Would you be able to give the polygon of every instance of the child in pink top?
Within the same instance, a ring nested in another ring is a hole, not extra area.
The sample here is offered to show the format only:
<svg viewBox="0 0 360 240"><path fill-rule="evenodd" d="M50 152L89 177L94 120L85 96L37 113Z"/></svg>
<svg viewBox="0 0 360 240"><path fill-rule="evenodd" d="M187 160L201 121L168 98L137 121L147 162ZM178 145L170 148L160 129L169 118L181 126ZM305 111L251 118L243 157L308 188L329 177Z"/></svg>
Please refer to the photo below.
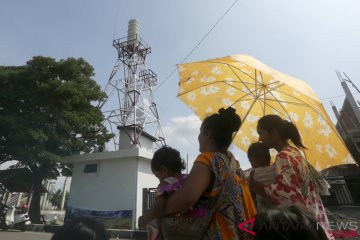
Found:
<svg viewBox="0 0 360 240"><path fill-rule="evenodd" d="M166 233L166 229L161 229L161 219L166 199L169 195L181 188L187 177L188 176L180 172L186 168L184 162L181 158L180 154L177 150L167 146L164 146L155 152L151 164L153 174L159 179L160 183L158 186L154 205L142 216L139 218L138 223L140 229L144 227L153 220L156 219L156 226L153 224L148 225L147 228L150 228L153 233L151 239L162 239L162 235L165 230L165 235L168 235L172 233ZM200 218L206 215L207 211L200 200L196 205L184 212L175 214L174 216L194 218Z"/></svg>

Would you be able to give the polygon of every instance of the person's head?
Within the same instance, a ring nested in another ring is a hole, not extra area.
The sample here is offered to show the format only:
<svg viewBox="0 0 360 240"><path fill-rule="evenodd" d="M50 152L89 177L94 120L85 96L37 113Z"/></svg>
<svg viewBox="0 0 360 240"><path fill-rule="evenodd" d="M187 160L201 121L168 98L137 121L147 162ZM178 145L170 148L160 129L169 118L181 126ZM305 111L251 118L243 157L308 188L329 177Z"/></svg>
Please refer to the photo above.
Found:
<svg viewBox="0 0 360 240"><path fill-rule="evenodd" d="M221 108L218 112L205 118L201 126L200 131L198 138L200 147L200 152L211 151L213 147L218 148L215 150L222 151L226 151L229 147L233 139L234 133L238 131L241 125L241 119L236 113L234 108L229 107L228 109Z"/></svg>
<svg viewBox="0 0 360 240"><path fill-rule="evenodd" d="M266 115L261 118L258 122L257 129L259 136L259 140L269 148L274 148L279 145L280 142L286 142L290 139L294 145L300 148L306 149L302 142L300 134L296 126L291 122L284 120L280 117L276 115Z"/></svg>
<svg viewBox="0 0 360 240"><path fill-rule="evenodd" d="M108 235L103 225L97 221L93 219L82 217L76 218L70 221L65 223L53 236L50 240L109 240Z"/></svg>
<svg viewBox="0 0 360 240"><path fill-rule="evenodd" d="M181 173L181 171L185 169L185 164L181 157L180 152L175 149L168 146L163 146L155 152L151 162L151 167L152 171L156 177L160 180L162 180L165 178L177 173Z"/></svg>
<svg viewBox="0 0 360 240"><path fill-rule="evenodd" d="M248 149L247 154L249 160L252 166L252 168L265 167L270 165L270 161L271 159L270 155L269 148L264 145L264 144L260 142L255 142L257 143L252 143Z"/></svg>
<svg viewBox="0 0 360 240"><path fill-rule="evenodd" d="M255 236L254 240L305 240L309 239L314 240L328 240L327 236L324 230L321 225L317 223L315 217L308 213L306 209L301 209L293 205L289 207L279 207L260 212L256 215L254 223L253 232L255 232Z"/></svg>

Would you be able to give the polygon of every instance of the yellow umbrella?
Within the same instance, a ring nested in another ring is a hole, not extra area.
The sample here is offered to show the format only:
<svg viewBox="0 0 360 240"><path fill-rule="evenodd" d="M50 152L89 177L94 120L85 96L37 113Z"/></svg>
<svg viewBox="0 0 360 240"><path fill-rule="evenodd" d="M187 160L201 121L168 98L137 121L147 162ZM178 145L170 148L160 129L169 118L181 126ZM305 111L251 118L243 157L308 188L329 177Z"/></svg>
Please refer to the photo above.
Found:
<svg viewBox="0 0 360 240"><path fill-rule="evenodd" d="M275 114L294 123L298 128L302 136L304 144L308 149L304 153L311 164L318 170L341 164L356 164L331 121L321 102L312 89L304 82L275 70L249 56L241 55L232 55L232 56L179 65L180 84L178 97L188 105L202 121L207 116L218 111L219 108L233 106L241 117L243 123L234 140L235 144L246 152L250 144L258 140L258 136L256 128L258 120L263 116L269 114Z"/></svg>

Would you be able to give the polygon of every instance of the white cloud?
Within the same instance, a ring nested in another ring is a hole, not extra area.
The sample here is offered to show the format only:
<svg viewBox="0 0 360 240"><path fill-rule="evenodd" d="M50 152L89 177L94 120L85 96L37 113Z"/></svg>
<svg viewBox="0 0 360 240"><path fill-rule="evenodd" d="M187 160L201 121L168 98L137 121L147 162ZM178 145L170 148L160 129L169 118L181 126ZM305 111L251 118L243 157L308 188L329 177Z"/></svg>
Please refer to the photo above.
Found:
<svg viewBox="0 0 360 240"><path fill-rule="evenodd" d="M192 114L193 115L175 117L170 119L167 123L162 124L162 128L165 139L167 144L179 150L182 156L185 161L188 154L189 170L190 171L194 161L199 153L198 135L200 130L201 122L196 115ZM239 162L242 169L245 170L251 167L247 157L246 153L241 150L237 147L233 145L231 145L229 150L233 153L235 157Z"/></svg>
<svg viewBox="0 0 360 240"><path fill-rule="evenodd" d="M164 124L162 130L167 144L172 146L175 148L186 146L184 147L193 146L198 146L197 139L201 123L200 119L195 115L188 115L190 116L179 117L175 117L171 119L168 123Z"/></svg>
<svg viewBox="0 0 360 240"><path fill-rule="evenodd" d="M201 122L196 115L192 114L193 115L175 117L170 119L167 123L162 124L162 128L163 132L166 142L166 144L180 151L182 158L186 161L188 155L188 170L190 173L194 161L199 153L198 135L200 130ZM184 172L186 173L186 169Z"/></svg>

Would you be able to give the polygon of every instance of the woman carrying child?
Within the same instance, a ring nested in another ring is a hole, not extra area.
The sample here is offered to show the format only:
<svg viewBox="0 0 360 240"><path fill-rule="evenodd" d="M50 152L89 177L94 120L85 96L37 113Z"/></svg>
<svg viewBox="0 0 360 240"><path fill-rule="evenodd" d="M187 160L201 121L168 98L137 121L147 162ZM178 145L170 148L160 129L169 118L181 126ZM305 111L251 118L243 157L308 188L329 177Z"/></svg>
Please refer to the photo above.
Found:
<svg viewBox="0 0 360 240"><path fill-rule="evenodd" d="M201 153L195 161L192 169L188 177L180 189L169 196L165 204L165 209L166 217L163 217L166 227L175 230L177 238L172 237L168 239L189 239L180 235L192 231L196 231L201 234L197 239L243 239L252 238L244 231L240 231L237 225L251 218L255 215L255 207L249 190L238 162L233 155L228 149L233 139L234 134L239 130L241 123L240 117L235 113L235 109L230 107L226 109L220 109L218 113L205 118L201 126L198 138ZM191 218L184 221L177 219L176 214L186 211L200 200L198 199L203 199L206 210L204 215L199 219L193 222Z"/></svg>
<svg viewBox="0 0 360 240"><path fill-rule="evenodd" d="M155 152L151 162L151 168L154 175L159 179L160 183L158 186L155 199L155 203L153 204L152 208L139 218L138 224L140 228L142 228L156 218L156 227L151 224L147 226L151 233L149 233L152 239L160 239L165 237L165 239L169 238L174 239L171 229L169 229L165 226L163 226L161 217L164 212L165 201L171 194L181 188L186 178L188 176L180 172L185 169L185 164L181 157L179 151L168 146L163 146ZM206 209L203 208L202 201L198 201L198 203L193 207L185 211L176 217L181 218L191 218L195 221L202 217L206 214ZM202 238L198 231L191 232L187 231L186 235L187 239L197 239Z"/></svg>
<svg viewBox="0 0 360 240"><path fill-rule="evenodd" d="M311 213L316 217L321 226L328 230L328 237L332 239L329 229L329 222L320 195L329 195L328 190L329 186L323 178L306 160L299 150L306 149L302 142L302 140L298 130L294 124L282 119L276 115L266 115L259 120L257 128L259 139L266 147L276 149L278 153L274 164L275 168L275 182L269 185L265 185L250 178L250 186L253 191L260 195L270 197L278 205L297 205ZM295 147L290 145L288 141L289 139Z"/></svg>

